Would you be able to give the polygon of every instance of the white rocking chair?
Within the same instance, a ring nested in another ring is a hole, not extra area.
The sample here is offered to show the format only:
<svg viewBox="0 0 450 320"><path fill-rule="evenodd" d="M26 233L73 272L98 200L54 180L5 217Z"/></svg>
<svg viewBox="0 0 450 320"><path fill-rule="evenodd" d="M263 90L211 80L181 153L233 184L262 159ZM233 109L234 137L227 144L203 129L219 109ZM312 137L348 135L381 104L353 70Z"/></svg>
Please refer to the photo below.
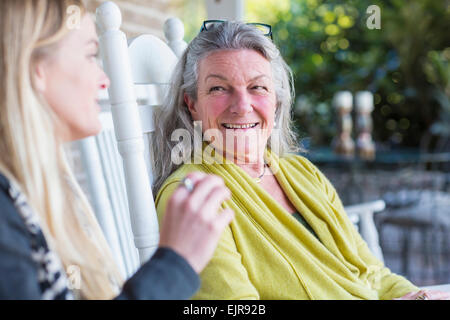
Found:
<svg viewBox="0 0 450 320"><path fill-rule="evenodd" d="M125 34L120 30L121 22L121 14L117 5L110 1L100 4L95 16L100 30L99 37L100 48L104 69L110 79L109 97L105 102L105 110L102 114L103 130L98 136L81 141L81 150L88 176L91 198L99 222L125 276L130 276L141 264L149 259L157 247L159 239L158 225L151 187L152 177L148 136L153 130L152 111L155 105L160 105L164 85L169 83L170 76L177 59L186 47L186 43L182 40L184 32L183 25L177 18L167 20L164 29L168 44L151 35L142 35L127 42ZM384 209L384 202L382 200L345 208L355 225L359 224L362 235L375 255L382 261L383 257L378 241L378 235L373 219L373 214Z"/></svg>
<svg viewBox="0 0 450 320"><path fill-rule="evenodd" d="M187 46L182 39L184 35L183 23L174 17L165 22L165 34L170 47L154 35L142 35L127 42L125 34L119 30L121 23L121 14L119 8L112 2L105 2L97 10L96 17L100 32L99 36L100 50L105 71L111 80L111 86L107 93L103 91L101 121L104 128L99 135L82 140L79 144L83 163L86 170L91 202L101 227L123 274L127 277L134 273L140 264L148 260L156 249L159 241L158 225L151 187L152 176L151 172L149 144L147 135L153 131L152 108L160 104L165 84L169 83L170 76L179 56Z"/></svg>

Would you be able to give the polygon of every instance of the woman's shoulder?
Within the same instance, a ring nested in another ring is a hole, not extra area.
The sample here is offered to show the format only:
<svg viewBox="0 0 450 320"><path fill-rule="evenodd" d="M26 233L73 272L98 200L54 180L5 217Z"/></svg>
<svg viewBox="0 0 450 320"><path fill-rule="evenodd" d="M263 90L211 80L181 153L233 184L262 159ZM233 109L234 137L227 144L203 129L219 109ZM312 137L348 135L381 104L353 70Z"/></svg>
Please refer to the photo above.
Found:
<svg viewBox="0 0 450 320"><path fill-rule="evenodd" d="M41 294L39 286L37 266L32 259L32 240L24 222L21 218L14 204L14 200L10 194L10 183L8 179L0 173L0 275L0 299L41 299Z"/></svg>
<svg viewBox="0 0 450 320"><path fill-rule="evenodd" d="M333 189L331 183L326 176L322 173L320 169L309 160L306 156L297 154L290 154L285 156L280 159L280 163L284 163L287 171L291 170L295 170L297 174L300 174L304 176L310 181L315 183L321 186L328 193L329 189Z"/></svg>
<svg viewBox="0 0 450 320"><path fill-rule="evenodd" d="M188 173L196 171L204 171L203 166L191 163L189 164L184 164L178 168L167 178L159 189L156 195L155 200L155 204L157 207L158 213L160 208L165 207L165 204L170 196L181 181Z"/></svg>
<svg viewBox="0 0 450 320"><path fill-rule="evenodd" d="M3 191L7 191L9 188L10 184L8 179L0 172L0 189Z"/></svg>
<svg viewBox="0 0 450 320"><path fill-rule="evenodd" d="M25 197L16 183L12 182L0 173L0 274L8 274L8 277L0 277L0 299L26 299L57 298L71 297L71 294L66 287L61 286L61 271L55 263L56 256L48 251L45 237L36 224L31 208L29 208Z"/></svg>
<svg viewBox="0 0 450 320"><path fill-rule="evenodd" d="M175 184L177 185L188 173L196 171L203 171L201 166L192 163L188 164L184 164L182 165L169 175L167 179L164 182L161 187L158 191L158 195L159 194L163 192L172 185Z"/></svg>
<svg viewBox="0 0 450 320"><path fill-rule="evenodd" d="M11 184L8 178L1 173L0 174L0 226L8 226L11 224L18 226L23 226L24 229L25 226L17 211L16 207L14 205L14 201L10 193Z"/></svg>
<svg viewBox="0 0 450 320"><path fill-rule="evenodd" d="M25 223L21 217L16 206L15 205L14 200L11 194L11 184L8 178L0 173L0 232L1 236L5 239L9 237L12 241L12 234L16 237L15 241L18 241L24 245L29 246L30 235L26 227ZM9 234L11 236L6 236Z"/></svg>
<svg viewBox="0 0 450 320"><path fill-rule="evenodd" d="M13 198L11 194L11 185L9 180L4 175L0 173L0 249L0 260L8 253L5 251L10 251L27 258L31 255L31 236L16 206Z"/></svg>

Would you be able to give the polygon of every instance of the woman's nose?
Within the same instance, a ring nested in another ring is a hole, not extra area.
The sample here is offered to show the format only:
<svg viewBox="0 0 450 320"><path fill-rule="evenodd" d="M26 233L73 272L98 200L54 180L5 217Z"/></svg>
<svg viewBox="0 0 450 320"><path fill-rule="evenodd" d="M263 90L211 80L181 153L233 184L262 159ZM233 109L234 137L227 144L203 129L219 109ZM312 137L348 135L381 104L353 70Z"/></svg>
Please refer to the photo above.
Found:
<svg viewBox="0 0 450 320"><path fill-rule="evenodd" d="M110 85L110 81L108 77L104 72L105 71L101 70L100 87L100 89L107 89Z"/></svg>
<svg viewBox="0 0 450 320"><path fill-rule="evenodd" d="M253 109L249 95L246 91L246 90L241 92L237 90L234 94L230 108L230 111L239 115L244 115L252 111Z"/></svg>

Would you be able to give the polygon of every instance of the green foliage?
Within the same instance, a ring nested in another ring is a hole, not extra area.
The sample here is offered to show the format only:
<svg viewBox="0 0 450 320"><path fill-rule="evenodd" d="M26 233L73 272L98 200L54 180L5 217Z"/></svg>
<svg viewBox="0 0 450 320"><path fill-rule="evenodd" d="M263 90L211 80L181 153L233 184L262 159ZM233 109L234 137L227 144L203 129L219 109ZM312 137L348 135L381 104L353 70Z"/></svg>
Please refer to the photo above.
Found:
<svg viewBox="0 0 450 320"><path fill-rule="evenodd" d="M185 33L184 40L189 43L198 33L202 25L203 21L207 19L206 9L204 0L171 0L171 5L175 8L176 16L182 20L185 28Z"/></svg>
<svg viewBox="0 0 450 320"><path fill-rule="evenodd" d="M430 129L431 133L435 135L450 137L450 47L440 52L432 51L428 53L427 59L424 65L424 70L429 82L435 85L432 91L433 96L440 106L438 119L433 124Z"/></svg>
<svg viewBox="0 0 450 320"><path fill-rule="evenodd" d="M349 90L354 93L359 90L371 90L375 96L374 125L374 140L406 145L418 145L421 135L442 115L448 103L449 91L441 88L449 79L448 61L449 49L450 11L448 1L420 0L407 1L393 0L389 1L359 0L340 1L304 0L291 0L289 13L281 10L274 25L274 41L279 46L283 56L294 72L297 97L294 110L297 124L302 136L311 136L316 144L329 144L335 131L334 122L334 113L331 103L334 93L340 90ZM381 8L381 29L369 29L366 24L369 14L365 13L369 6L375 4ZM264 23L264 18L260 17L259 21ZM441 58L436 60L436 54Z"/></svg>

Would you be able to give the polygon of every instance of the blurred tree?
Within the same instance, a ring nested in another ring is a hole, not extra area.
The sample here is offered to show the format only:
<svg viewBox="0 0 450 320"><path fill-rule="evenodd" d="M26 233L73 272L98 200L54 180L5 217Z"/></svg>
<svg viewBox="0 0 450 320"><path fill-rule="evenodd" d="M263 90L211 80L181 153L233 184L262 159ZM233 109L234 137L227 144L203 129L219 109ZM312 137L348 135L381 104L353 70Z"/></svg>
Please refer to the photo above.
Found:
<svg viewBox="0 0 450 320"><path fill-rule="evenodd" d="M280 15L289 14L290 6L290 0L245 0L245 17L247 22L262 22L273 25L277 24Z"/></svg>
<svg viewBox="0 0 450 320"><path fill-rule="evenodd" d="M198 33L204 20L208 19L204 0L170 0L172 1L171 5L175 8L174 10L176 13L177 17L183 21L185 29L185 35L184 40L189 43Z"/></svg>
<svg viewBox="0 0 450 320"><path fill-rule="evenodd" d="M425 73L425 65L430 62L429 53L435 50L442 51L449 46L450 12L449 1L418 0L408 1L393 0L389 1L361 0L338 1L302 0L291 0L289 9L279 10L274 27L274 40L280 48L284 57L293 70L295 75L297 97L294 111L301 136L311 136L315 144L329 144L335 131L334 122L334 113L331 103L334 92L341 90L349 90L353 92L360 90L371 90L375 96L374 125L374 137L377 141L410 146L417 146L422 135L439 116L440 101L446 96L448 102L448 92L442 92L440 100L436 98L436 86ZM366 24L368 16L365 9L374 4L381 8L381 29L369 29ZM259 21L265 21L262 15Z"/></svg>
<svg viewBox="0 0 450 320"><path fill-rule="evenodd" d="M434 135L450 137L450 47L442 51L430 51L424 66L424 70L427 76L427 80L435 86L431 92L432 96L438 103L440 107L438 111L439 115L430 128L430 133Z"/></svg>

